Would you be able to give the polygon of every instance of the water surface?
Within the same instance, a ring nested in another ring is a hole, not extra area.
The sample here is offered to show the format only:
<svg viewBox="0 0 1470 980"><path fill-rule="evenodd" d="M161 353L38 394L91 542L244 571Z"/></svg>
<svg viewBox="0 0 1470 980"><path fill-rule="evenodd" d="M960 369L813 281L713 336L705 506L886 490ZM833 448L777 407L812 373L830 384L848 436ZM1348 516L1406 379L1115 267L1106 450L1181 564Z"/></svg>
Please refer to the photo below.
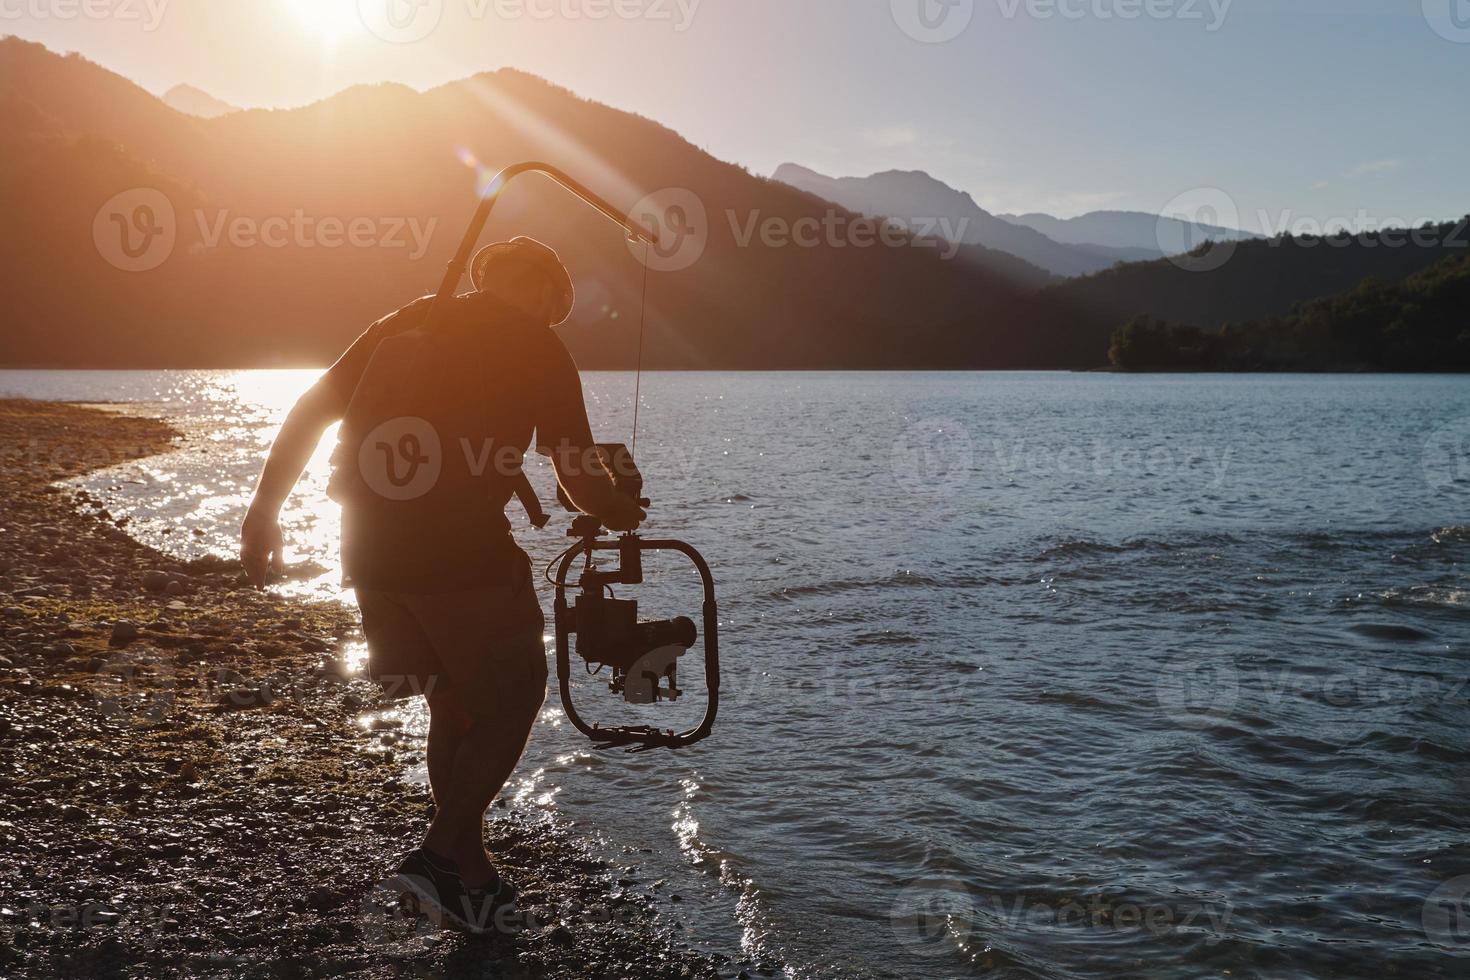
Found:
<svg viewBox="0 0 1470 980"><path fill-rule="evenodd" d="M575 822L693 938L714 949L782 964L794 976L1198 977L1461 976L1470 968L1470 852L1466 732L1470 719L1470 379L1445 377L798 374L673 374L646 376L639 457L656 502L649 531L689 539L713 560L720 581L726 697L715 739L685 754L595 754L550 702L510 792L511 804ZM127 401L175 420L189 435L181 452L109 470L84 480L143 539L180 554L229 551L256 471L283 413L314 372L0 372L0 390L40 397ZM321 566L292 589L349 601L335 586L336 509L323 498L327 442L285 517L293 555ZM608 439L627 436L634 383L626 374L585 376L596 432ZM694 578L674 561L651 568L650 614L698 612ZM541 563L565 546L559 528L534 533L515 517L522 542ZM620 707L590 680L578 685L588 713L609 717ZM698 714L697 703L661 715L671 727Z"/></svg>

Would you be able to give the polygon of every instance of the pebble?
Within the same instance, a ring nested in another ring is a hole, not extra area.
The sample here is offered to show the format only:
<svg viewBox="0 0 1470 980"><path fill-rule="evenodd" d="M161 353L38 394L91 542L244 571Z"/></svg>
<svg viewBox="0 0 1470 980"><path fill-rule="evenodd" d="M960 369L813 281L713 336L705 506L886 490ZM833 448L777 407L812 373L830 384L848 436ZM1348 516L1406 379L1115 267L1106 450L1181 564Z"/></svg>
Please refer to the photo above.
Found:
<svg viewBox="0 0 1470 980"><path fill-rule="evenodd" d="M137 625L127 621L119 621L113 627L109 641L110 645L116 647L125 646L138 638L139 632Z"/></svg>
<svg viewBox="0 0 1470 980"><path fill-rule="evenodd" d="M158 570L152 570L142 573L142 583L145 589L152 592L162 592L169 586L169 578L166 572Z"/></svg>

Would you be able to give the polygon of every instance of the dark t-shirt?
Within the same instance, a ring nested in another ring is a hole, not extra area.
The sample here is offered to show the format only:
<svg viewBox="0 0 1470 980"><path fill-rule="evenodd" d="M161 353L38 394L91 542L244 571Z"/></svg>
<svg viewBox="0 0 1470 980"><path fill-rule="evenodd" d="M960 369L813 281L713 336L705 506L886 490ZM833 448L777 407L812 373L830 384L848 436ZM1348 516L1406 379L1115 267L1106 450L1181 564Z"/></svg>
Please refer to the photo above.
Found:
<svg viewBox="0 0 1470 980"><path fill-rule="evenodd" d="M535 437L543 447L591 445L579 375L571 356L556 334L481 295L455 298L435 328L423 328L431 299L422 299L372 325L325 375L321 383L339 399L344 418L333 462L332 496L343 505L343 562L346 585L387 591L442 593L509 581L526 557L514 543L504 509L512 495L522 458Z"/></svg>

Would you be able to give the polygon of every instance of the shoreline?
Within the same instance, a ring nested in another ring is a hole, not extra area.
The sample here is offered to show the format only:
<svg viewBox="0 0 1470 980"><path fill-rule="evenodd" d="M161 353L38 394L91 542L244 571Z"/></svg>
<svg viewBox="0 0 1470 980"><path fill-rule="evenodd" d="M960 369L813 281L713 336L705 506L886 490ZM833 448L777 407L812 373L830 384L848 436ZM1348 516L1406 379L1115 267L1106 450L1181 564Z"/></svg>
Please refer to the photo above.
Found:
<svg viewBox="0 0 1470 980"><path fill-rule="evenodd" d="M371 891L423 832L430 803L426 789L403 781L403 737L388 720L365 724L359 717L379 702L376 686L354 674L342 658L343 641L356 627L353 609L249 590L235 563L212 557L183 563L131 539L96 499L57 482L173 448L180 434L162 421L67 403L6 399L0 410L0 710L0 852L0 975L181 975L439 975L712 977L739 971L741 965L695 951L656 921L651 898L617 881L615 871L555 820L495 807L486 825L490 847L523 891L522 920L486 938L425 929L381 907Z"/></svg>

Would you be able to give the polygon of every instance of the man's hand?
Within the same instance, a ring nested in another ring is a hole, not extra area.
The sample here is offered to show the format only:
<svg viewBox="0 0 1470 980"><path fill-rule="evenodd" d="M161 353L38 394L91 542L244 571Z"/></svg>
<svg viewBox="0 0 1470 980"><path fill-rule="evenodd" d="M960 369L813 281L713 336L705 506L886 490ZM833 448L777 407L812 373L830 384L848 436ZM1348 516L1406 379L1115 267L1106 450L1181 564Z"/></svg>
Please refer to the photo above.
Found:
<svg viewBox="0 0 1470 980"><path fill-rule="evenodd" d="M250 583L257 589L262 589L266 586L268 572L284 574L283 535L277 515L262 514L252 507L244 521L241 533L241 561Z"/></svg>
<svg viewBox="0 0 1470 980"><path fill-rule="evenodd" d="M630 497L614 492L612 496L613 505L605 512L596 515L601 523L609 530L615 532L635 532L646 517L646 511Z"/></svg>

